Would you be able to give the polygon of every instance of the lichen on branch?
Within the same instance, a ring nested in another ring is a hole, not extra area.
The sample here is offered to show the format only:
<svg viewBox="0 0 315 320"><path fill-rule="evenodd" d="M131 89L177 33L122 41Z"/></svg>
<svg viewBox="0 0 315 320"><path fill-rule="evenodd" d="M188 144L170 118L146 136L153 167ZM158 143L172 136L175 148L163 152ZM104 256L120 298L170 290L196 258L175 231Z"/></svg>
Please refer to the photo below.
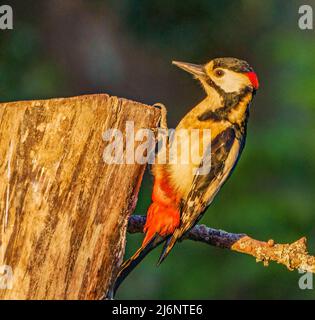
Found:
<svg viewBox="0 0 315 320"><path fill-rule="evenodd" d="M277 244L271 239L265 242L254 239L245 234L237 234L215 229L202 225L197 225L183 236L182 241L187 239L206 243L213 246L230 249L230 250L250 255L256 258L256 262L263 262L264 266L268 266L269 262L272 261L276 262L285 266L291 271L297 269L308 272L315 273L315 257L308 254L307 247L307 239L304 237L290 244ZM134 215L129 218L128 227L128 233L139 233L143 232L143 228L146 220L145 216Z"/></svg>

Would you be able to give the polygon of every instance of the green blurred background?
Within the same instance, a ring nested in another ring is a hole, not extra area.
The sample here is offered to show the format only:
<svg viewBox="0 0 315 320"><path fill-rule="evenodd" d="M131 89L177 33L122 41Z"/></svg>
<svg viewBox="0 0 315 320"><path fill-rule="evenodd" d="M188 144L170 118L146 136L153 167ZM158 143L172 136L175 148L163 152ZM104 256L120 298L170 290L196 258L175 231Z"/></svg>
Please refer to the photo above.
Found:
<svg viewBox="0 0 315 320"><path fill-rule="evenodd" d="M0 31L0 101L57 97L103 92L147 103L163 102L169 109L169 126L174 127L181 117L205 96L200 87L189 75L170 65L173 59L197 63L203 63L215 57L232 56L247 60L255 69L259 76L261 86L251 110L247 144L241 160L232 177L215 199L202 221L209 226L233 232L244 232L262 240L272 238L280 242L292 242L305 235L309 241L309 248L315 249L315 140L315 31L303 31L298 28L298 7L307 3L315 6L315 1L257 0L190 0L184 1L156 0L145 1L137 0L86 0L8 1L14 11L14 31ZM198 243L186 241L177 245L166 261L157 269L156 264L160 249L154 252L132 273L119 290L117 298L140 299L207 298L290 299L315 298L315 290L299 290L299 272L290 272L280 265L272 264L267 268L250 257ZM143 182L136 213L144 214L150 202L152 179L148 173ZM143 235L128 235L126 256L132 255L141 242Z"/></svg>

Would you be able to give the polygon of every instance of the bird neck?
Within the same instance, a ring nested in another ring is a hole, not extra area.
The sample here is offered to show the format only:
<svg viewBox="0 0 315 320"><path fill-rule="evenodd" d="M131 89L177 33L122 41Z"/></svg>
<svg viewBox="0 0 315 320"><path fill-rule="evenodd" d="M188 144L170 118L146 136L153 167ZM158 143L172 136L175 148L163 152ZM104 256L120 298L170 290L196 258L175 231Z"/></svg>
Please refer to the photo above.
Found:
<svg viewBox="0 0 315 320"><path fill-rule="evenodd" d="M227 110L227 117L228 121L239 126L244 126L247 124L247 120L249 115L249 109L250 103L252 99L252 93L247 92L245 95L238 97L240 98L238 102Z"/></svg>
<svg viewBox="0 0 315 320"><path fill-rule="evenodd" d="M208 97L204 100L203 105L207 105L207 110L211 112L218 120L226 120L234 124L240 125L246 121L248 117L249 113L249 106L253 96L253 91L250 87L246 87L239 92L235 92L227 93L223 91L224 90L219 91L213 88L208 91Z"/></svg>
<svg viewBox="0 0 315 320"><path fill-rule="evenodd" d="M239 94L233 93L223 96L214 89L208 88L207 91L207 97L196 106L181 120L176 129L195 127L206 128L210 127L213 128L214 123L228 125L228 123L235 125L237 127L245 129L249 112L249 104L252 98L252 92L248 91Z"/></svg>

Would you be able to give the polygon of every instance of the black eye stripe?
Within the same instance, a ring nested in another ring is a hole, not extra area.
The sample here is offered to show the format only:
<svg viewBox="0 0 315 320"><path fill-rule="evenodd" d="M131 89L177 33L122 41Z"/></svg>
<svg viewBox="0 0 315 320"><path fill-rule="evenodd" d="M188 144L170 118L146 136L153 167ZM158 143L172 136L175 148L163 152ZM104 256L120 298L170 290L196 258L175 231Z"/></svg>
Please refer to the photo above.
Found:
<svg viewBox="0 0 315 320"><path fill-rule="evenodd" d="M227 111L230 110L236 106L247 94L252 93L253 95L253 90L251 86L243 88L240 92L233 92L229 93L225 92L220 86L218 86L209 76L206 81L206 83L214 89L215 89L222 99L223 105L222 109Z"/></svg>

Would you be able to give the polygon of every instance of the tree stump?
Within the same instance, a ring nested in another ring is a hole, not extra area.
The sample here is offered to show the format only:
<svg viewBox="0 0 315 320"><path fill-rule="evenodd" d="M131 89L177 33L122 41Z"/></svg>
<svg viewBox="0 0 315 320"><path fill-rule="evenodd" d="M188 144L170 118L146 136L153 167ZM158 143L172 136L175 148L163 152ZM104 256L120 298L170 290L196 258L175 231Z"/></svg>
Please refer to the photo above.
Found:
<svg viewBox="0 0 315 320"><path fill-rule="evenodd" d="M107 129L116 128L125 133L125 121L134 121L135 129L144 128L156 128L161 113L156 108L131 101L102 94L70 98L35 101L26 101L0 104L0 226L0 299L100 299L106 292L113 280L124 255L127 219L135 207L139 188L145 168L144 164L130 164L108 165L103 160L103 154L106 144L102 136Z"/></svg>

